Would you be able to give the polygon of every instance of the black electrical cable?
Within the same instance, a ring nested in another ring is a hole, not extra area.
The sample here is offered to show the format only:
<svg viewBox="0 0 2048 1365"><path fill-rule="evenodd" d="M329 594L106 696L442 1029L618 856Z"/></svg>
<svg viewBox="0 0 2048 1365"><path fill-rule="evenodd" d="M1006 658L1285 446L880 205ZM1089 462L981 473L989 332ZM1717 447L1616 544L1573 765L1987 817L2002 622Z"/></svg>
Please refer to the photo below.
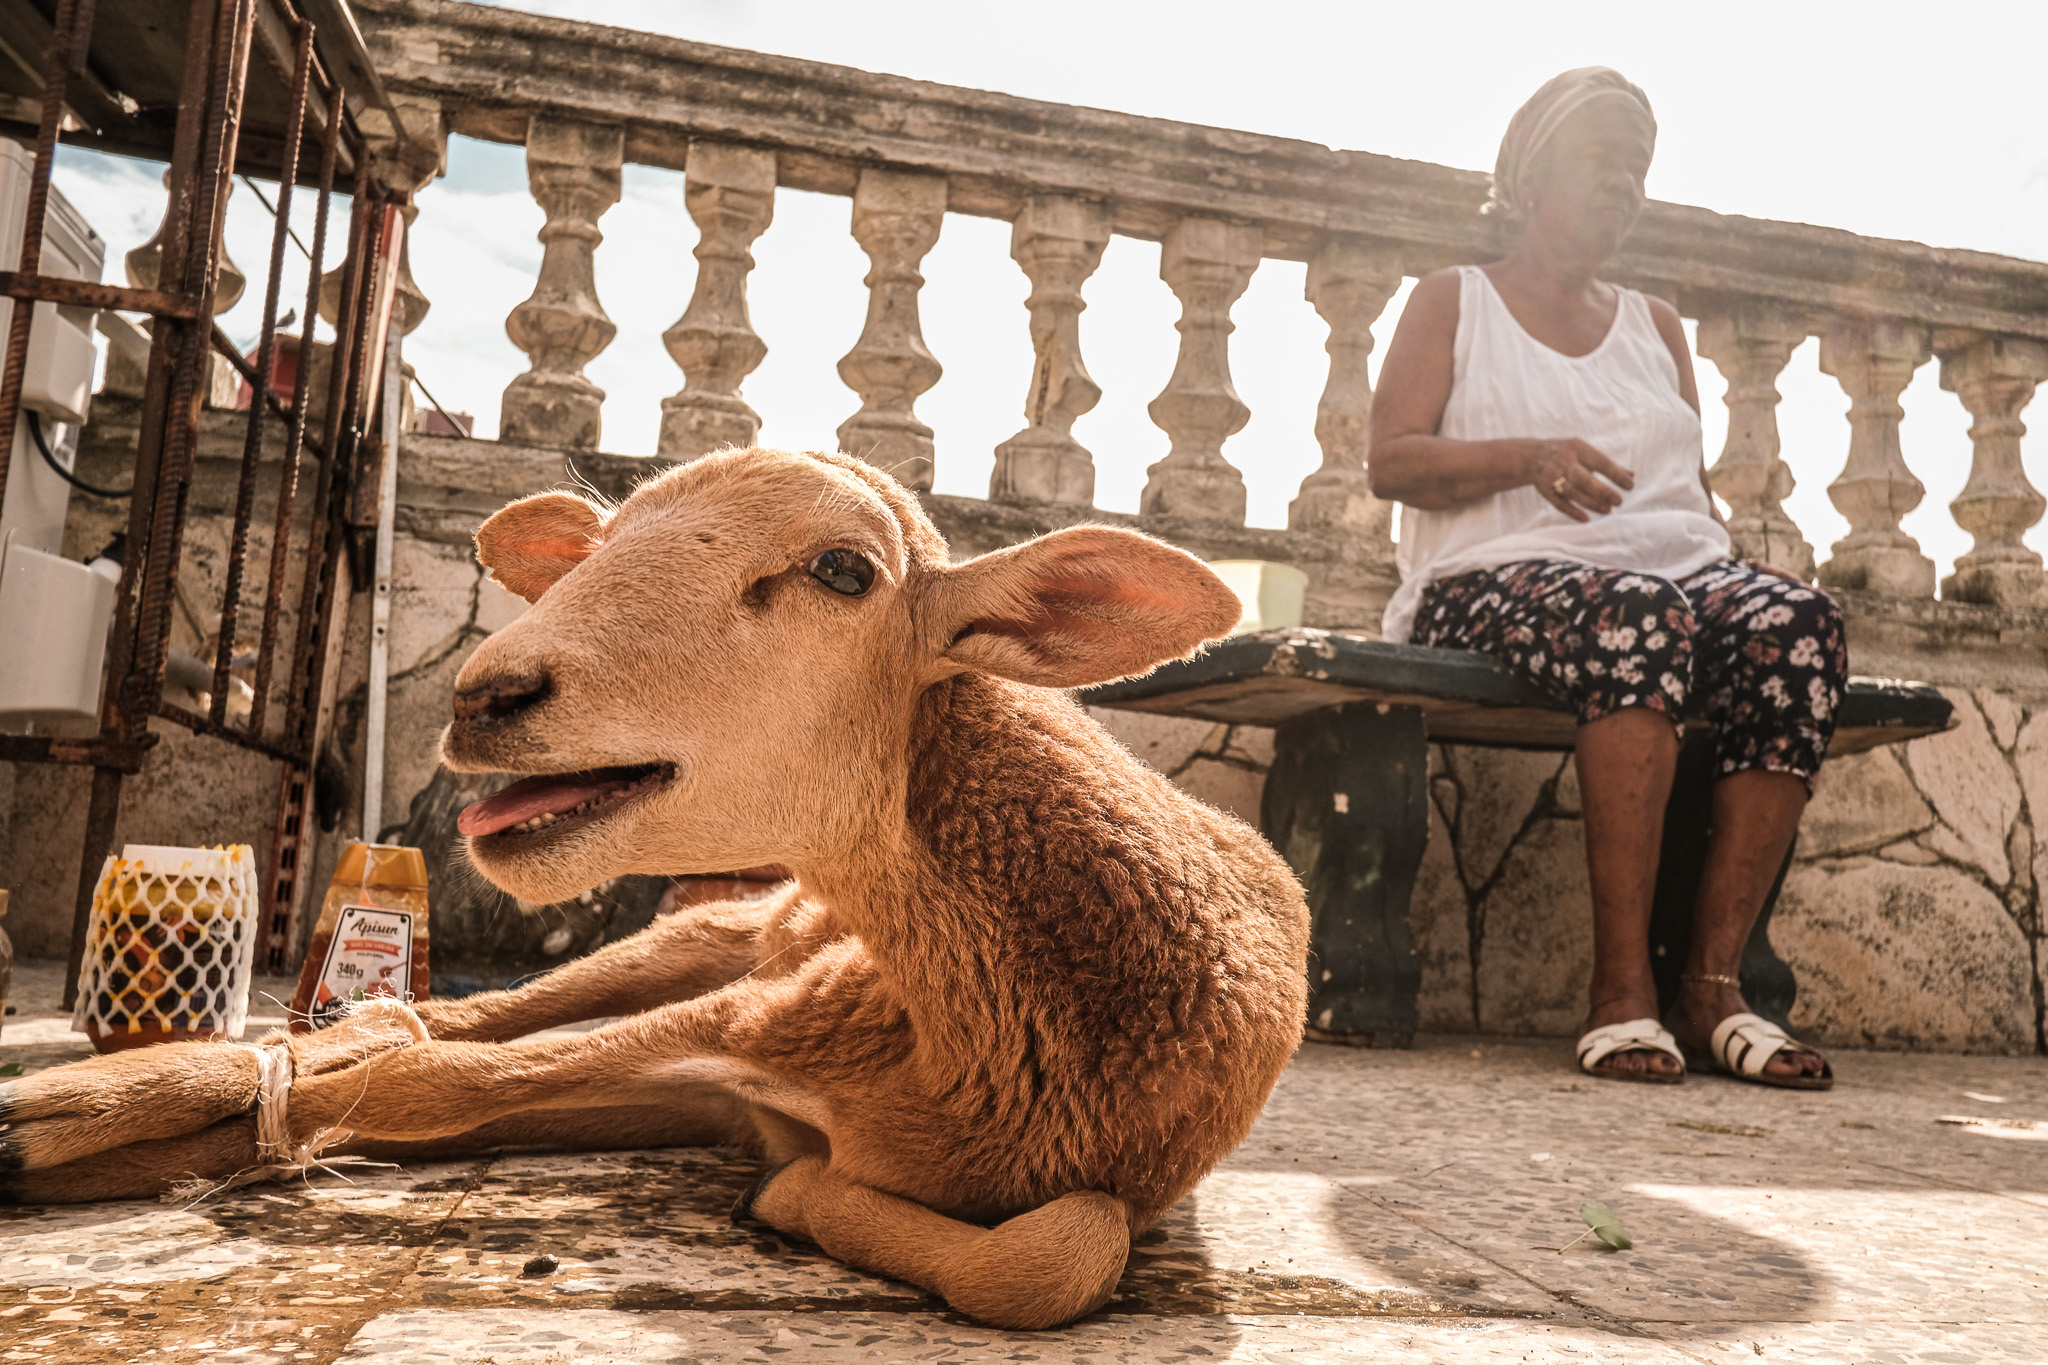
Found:
<svg viewBox="0 0 2048 1365"><path fill-rule="evenodd" d="M416 385L427 398L434 408L450 426L452 435L465 435L464 429L431 392L415 373L410 380Z"/></svg>
<svg viewBox="0 0 2048 1365"><path fill-rule="evenodd" d="M67 469L57 460L46 441L42 429L39 414L32 409L22 409L33 442L50 468L76 489L95 496L111 499L125 498L133 494L133 484L129 489L111 490L98 487L81 479Z"/></svg>

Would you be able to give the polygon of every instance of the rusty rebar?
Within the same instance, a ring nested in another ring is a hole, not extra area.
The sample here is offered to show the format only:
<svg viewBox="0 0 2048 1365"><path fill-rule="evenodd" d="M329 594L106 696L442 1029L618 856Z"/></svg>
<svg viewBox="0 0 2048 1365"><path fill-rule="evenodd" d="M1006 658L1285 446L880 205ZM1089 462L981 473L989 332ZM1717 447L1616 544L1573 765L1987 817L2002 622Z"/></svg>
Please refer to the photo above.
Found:
<svg viewBox="0 0 2048 1365"><path fill-rule="evenodd" d="M270 379L275 358L276 312L282 283L283 255L288 238L291 199L296 179L312 52L310 26L302 26L298 36L280 175L279 199L273 212L274 222L257 356L225 576L209 718L216 727L225 724L232 663L235 650L243 573L254 501L256 472L261 456L263 421L271 402Z"/></svg>
<svg viewBox="0 0 2048 1365"><path fill-rule="evenodd" d="M143 604L144 565L158 497L165 435L170 418L171 378L183 337L175 324L159 316L153 329L142 397L127 534L127 550L117 588L115 626L109 637L105 722L127 742L148 737L147 712L133 707L132 671ZM192 178L198 161L204 118L204 92L214 27L215 0L189 0L185 49L180 79L181 96L168 173L157 284L183 277Z"/></svg>
<svg viewBox="0 0 2048 1365"><path fill-rule="evenodd" d="M75 1008L77 985L89 927L92 902L102 863L112 850L123 774L119 768L94 767L81 852L63 1002L65 1011Z"/></svg>
<svg viewBox="0 0 2048 1365"><path fill-rule="evenodd" d="M319 191L308 271L307 298L301 327L298 376L295 382L276 509L272 551L249 727L253 733L261 733L268 706L284 585L289 563L288 544L299 475L299 463L309 409L308 398L326 236L340 136L342 100L329 100L329 116L322 142ZM317 452L324 461L330 447L320 445Z"/></svg>
<svg viewBox="0 0 2048 1365"><path fill-rule="evenodd" d="M17 272L30 277L39 273L51 171L73 60L73 49L80 43L80 10L84 10L84 33L89 37L92 0L59 0L44 76L43 96ZM4 499L17 426L34 304L17 299L10 308L3 359L0 363L0 501Z"/></svg>
<svg viewBox="0 0 2048 1365"><path fill-rule="evenodd" d="M201 317L188 324L158 324L179 334L182 344L173 363L164 448L142 578L135 651L128 678L127 721L144 725L160 701L168 655L170 614L177 583L184 519L203 401L202 382L210 370L210 331L228 184L233 173L254 20L253 0L227 0L216 13L200 153L204 160L193 167L197 190L186 225L186 253L179 263L185 289L197 299Z"/></svg>
<svg viewBox="0 0 2048 1365"><path fill-rule="evenodd" d="M310 768L291 762L282 763L270 859L266 877L261 960L269 972L285 972L293 933L293 910L298 901L299 880L308 871L308 860L303 856L308 846L307 822L311 785Z"/></svg>
<svg viewBox="0 0 2048 1365"><path fill-rule="evenodd" d="M213 353L228 363L252 388L252 396L261 396L271 412L282 420L289 421L291 406L278 396L272 387L259 381L256 366L240 353L226 333L216 321L211 328L210 342ZM321 453L318 440L309 439L306 444L317 453Z"/></svg>
<svg viewBox="0 0 2048 1365"><path fill-rule="evenodd" d="M326 453L316 475L305 576L301 591L301 609L288 683L286 731L310 749L317 718L317 705L310 705L322 671L326 624L323 619L332 580L330 560L339 556L328 544L336 518L333 511L334 490L353 448L353 421L344 406L358 358L362 295L375 249L376 226L367 161L359 162L353 194L349 249L345 257L336 318L336 338L331 351L327 409L323 432Z"/></svg>

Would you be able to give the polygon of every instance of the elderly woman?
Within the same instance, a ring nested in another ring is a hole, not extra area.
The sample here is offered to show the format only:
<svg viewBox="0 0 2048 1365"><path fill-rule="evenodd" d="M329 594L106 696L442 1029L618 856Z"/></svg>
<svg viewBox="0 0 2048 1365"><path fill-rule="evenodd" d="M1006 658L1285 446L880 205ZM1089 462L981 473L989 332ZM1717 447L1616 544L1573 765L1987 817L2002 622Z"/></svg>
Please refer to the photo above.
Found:
<svg viewBox="0 0 2048 1365"><path fill-rule="evenodd" d="M1577 1058L1588 1074L1620 1080L1678 1083L1688 1059L1764 1085L1825 1090L1833 1081L1826 1059L1747 1009L1736 974L1740 954L1792 839L1830 738L1847 665L1837 604L1790 573L1732 560L1729 537L1705 485L1698 397L1681 320L1670 304L1598 279L1641 212L1657 127L1644 94L1613 70L1587 67L1553 78L1513 117L1500 151L1489 209L1506 215L1518 233L1512 253L1496 263L1442 270L1418 282L1386 356L1373 423L1370 473L1375 492L1403 503L1400 550L1405 581L1386 612L1386 639L1487 651L1573 709L1596 940L1589 1015ZM1719 736L1711 841L1679 996L1660 1024L1647 942L1663 815L1687 715L1704 716Z"/></svg>

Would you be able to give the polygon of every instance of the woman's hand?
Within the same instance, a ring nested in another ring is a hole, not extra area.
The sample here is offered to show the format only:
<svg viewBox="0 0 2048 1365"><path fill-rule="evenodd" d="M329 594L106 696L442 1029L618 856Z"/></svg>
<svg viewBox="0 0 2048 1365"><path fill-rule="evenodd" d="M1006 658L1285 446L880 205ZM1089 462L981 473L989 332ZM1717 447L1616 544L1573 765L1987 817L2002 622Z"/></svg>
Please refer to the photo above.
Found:
<svg viewBox="0 0 2048 1365"><path fill-rule="evenodd" d="M1809 581L1798 573L1755 559L1741 560L1745 566L1762 573L1781 578L1801 586L1809 586Z"/></svg>
<svg viewBox="0 0 2048 1365"><path fill-rule="evenodd" d="M1524 482L1536 489L1548 502L1579 522L1588 521L1592 513L1604 514L1613 510L1622 501L1622 492L1633 489L1633 474L1581 439L1530 440L1523 462Z"/></svg>

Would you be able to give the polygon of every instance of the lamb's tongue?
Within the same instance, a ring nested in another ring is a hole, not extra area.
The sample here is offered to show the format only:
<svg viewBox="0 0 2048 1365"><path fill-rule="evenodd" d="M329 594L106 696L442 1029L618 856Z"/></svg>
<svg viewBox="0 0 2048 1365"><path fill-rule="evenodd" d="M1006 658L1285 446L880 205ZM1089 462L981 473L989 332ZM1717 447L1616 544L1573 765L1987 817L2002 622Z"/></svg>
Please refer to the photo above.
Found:
<svg viewBox="0 0 2048 1365"><path fill-rule="evenodd" d="M565 812L596 796L625 785L626 779L592 774L532 776L516 782L501 791L469 805L458 816L457 827L462 836L479 837L497 833L541 814Z"/></svg>

